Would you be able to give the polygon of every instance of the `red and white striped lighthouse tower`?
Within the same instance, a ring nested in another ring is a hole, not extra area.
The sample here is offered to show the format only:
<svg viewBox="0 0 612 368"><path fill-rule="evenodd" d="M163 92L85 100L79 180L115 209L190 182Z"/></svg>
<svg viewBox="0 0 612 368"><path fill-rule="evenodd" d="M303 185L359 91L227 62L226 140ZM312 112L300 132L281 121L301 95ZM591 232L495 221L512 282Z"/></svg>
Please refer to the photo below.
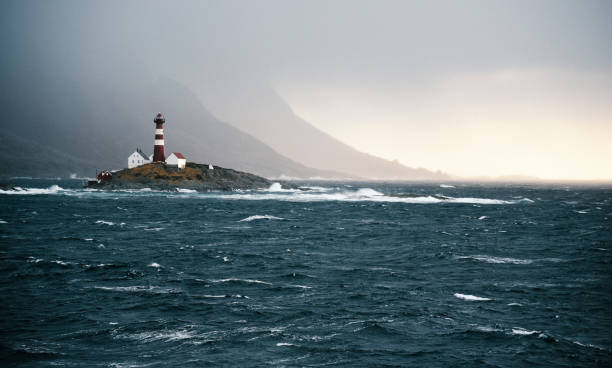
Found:
<svg viewBox="0 0 612 368"><path fill-rule="evenodd" d="M154 123L156 124L155 137L154 151L153 156L153 162L165 162L164 142L163 129L163 125L165 122L164 116L159 112L154 119Z"/></svg>

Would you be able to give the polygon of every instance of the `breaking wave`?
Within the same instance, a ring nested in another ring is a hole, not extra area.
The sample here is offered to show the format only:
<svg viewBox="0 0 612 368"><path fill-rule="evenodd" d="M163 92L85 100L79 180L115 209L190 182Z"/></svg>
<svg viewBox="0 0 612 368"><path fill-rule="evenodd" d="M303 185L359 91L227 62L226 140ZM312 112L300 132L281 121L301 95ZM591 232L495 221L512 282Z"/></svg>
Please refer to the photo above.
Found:
<svg viewBox="0 0 612 368"><path fill-rule="evenodd" d="M136 286L118 286L114 287L102 286L93 286L94 289L102 290L106 291L123 292L136 292L140 293L142 292L146 293L159 294L170 294L181 293L181 290L175 288L156 286L147 286L140 285Z"/></svg>
<svg viewBox="0 0 612 368"><path fill-rule="evenodd" d="M370 188L360 188L355 190L351 188L325 187L302 187L298 189L284 189L280 183L273 183L269 188L261 190L239 190L232 192L199 192L189 189L178 189L171 191L153 190L149 188L139 189L125 189L108 191L96 189L79 188L66 189L54 184L47 188L28 188L14 187L10 189L0 190L0 194L25 195L60 195L98 197L104 198L122 196L165 196L169 198L189 198L235 200L271 200L293 202L315 202L330 201L353 202L365 201L370 202L406 203L417 204L442 204L446 203L492 205L505 205L523 203L532 203L533 201L527 198L511 199L481 198L473 197L453 197L436 194L428 195L418 195L386 194Z"/></svg>
<svg viewBox="0 0 612 368"><path fill-rule="evenodd" d="M480 297L472 295L466 294L456 293L453 295L457 298L462 299L468 301L488 301L492 300L490 298Z"/></svg>
<svg viewBox="0 0 612 368"><path fill-rule="evenodd" d="M517 335L530 335L538 333L540 333L540 331L532 330L527 330L523 328L519 327L516 327L512 329L512 334Z"/></svg>
<svg viewBox="0 0 612 368"><path fill-rule="evenodd" d="M61 187L57 185L53 185L48 188L24 188L16 186L11 189L7 190L0 190L0 194L9 194L26 195L57 194L66 190Z"/></svg>
<svg viewBox="0 0 612 368"><path fill-rule="evenodd" d="M250 216L241 220L238 221L241 222L251 222L251 221L264 219L271 220L284 220L284 219L279 217L268 215L253 215L255 216Z"/></svg>
<svg viewBox="0 0 612 368"><path fill-rule="evenodd" d="M180 193L197 193L197 191L192 189L186 189L180 188L176 188L176 191Z"/></svg>
<svg viewBox="0 0 612 368"><path fill-rule="evenodd" d="M268 282L252 279L248 279L232 278L229 278L225 279L211 280L212 283L239 283L254 284L258 284L271 285L273 284Z"/></svg>
<svg viewBox="0 0 612 368"><path fill-rule="evenodd" d="M499 264L529 264L533 263L533 260L527 259L521 259L506 257L498 257L483 255L473 255L469 256L456 256L455 259L471 259L488 263Z"/></svg>

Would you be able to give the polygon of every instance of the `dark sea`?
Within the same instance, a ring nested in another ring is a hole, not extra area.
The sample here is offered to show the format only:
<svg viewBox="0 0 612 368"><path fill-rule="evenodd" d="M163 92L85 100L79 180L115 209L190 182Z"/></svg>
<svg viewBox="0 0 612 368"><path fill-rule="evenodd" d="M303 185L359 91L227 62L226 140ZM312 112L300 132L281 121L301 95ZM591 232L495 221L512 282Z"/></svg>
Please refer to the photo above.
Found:
<svg viewBox="0 0 612 368"><path fill-rule="evenodd" d="M325 183L300 183L302 190L285 190L277 184L262 191L210 192L102 191L82 189L82 180L10 179L21 188L0 191L0 367L325 367L612 367L612 185L549 185Z"/></svg>

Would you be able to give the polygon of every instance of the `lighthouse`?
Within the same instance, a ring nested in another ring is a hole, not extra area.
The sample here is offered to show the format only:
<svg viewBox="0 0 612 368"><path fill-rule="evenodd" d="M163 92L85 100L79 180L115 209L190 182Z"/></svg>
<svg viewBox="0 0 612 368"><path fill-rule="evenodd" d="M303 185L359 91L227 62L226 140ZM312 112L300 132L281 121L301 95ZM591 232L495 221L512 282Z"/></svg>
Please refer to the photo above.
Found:
<svg viewBox="0 0 612 368"><path fill-rule="evenodd" d="M164 116L159 112L154 119L154 123L156 124L155 137L154 150L152 162L165 162L164 144L163 127L165 120Z"/></svg>

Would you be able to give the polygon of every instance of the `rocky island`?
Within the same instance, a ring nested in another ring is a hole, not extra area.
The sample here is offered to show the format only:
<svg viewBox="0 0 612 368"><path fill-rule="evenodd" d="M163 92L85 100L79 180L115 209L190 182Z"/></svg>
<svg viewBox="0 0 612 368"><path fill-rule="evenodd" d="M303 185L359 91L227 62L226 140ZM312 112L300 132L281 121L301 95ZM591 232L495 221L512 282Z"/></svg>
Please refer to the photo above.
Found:
<svg viewBox="0 0 612 368"><path fill-rule="evenodd" d="M216 166L212 168L207 165L188 162L182 170L176 166L168 165L162 162L153 162L129 169L124 169L112 174L112 177L106 180L89 181L86 187L101 189L140 189L149 188L157 190L168 190L187 189L200 191L219 190L252 189L268 188L272 183L267 179L248 173Z"/></svg>

